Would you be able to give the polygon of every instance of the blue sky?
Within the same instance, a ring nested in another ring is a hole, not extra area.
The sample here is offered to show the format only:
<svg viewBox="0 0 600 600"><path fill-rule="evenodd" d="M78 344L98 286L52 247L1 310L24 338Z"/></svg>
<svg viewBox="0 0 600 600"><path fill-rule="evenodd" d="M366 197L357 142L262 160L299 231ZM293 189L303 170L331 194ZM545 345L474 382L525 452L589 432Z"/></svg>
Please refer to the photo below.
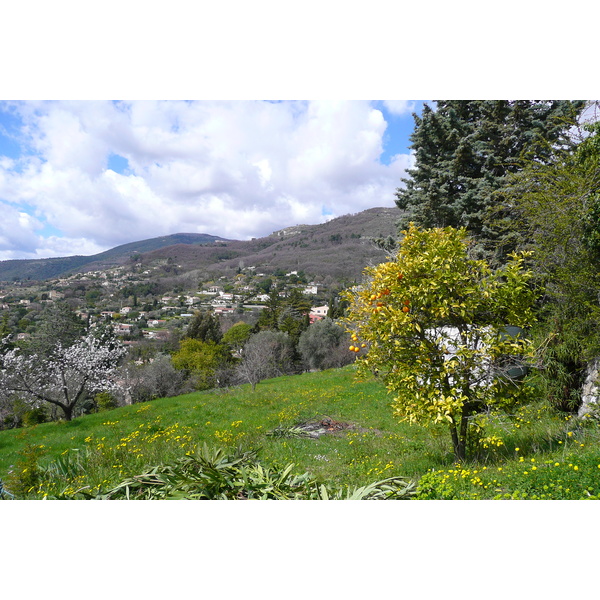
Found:
<svg viewBox="0 0 600 600"><path fill-rule="evenodd" d="M256 238L299 222L315 224L337 216L379 206L394 206L394 193L412 160L408 147L414 124L412 113L421 111L421 101L342 100L290 101L271 102L243 100L157 101L32 100L0 102L0 206L3 216L0 226L0 260L95 253L127 242L178 232L208 233L234 239Z"/></svg>

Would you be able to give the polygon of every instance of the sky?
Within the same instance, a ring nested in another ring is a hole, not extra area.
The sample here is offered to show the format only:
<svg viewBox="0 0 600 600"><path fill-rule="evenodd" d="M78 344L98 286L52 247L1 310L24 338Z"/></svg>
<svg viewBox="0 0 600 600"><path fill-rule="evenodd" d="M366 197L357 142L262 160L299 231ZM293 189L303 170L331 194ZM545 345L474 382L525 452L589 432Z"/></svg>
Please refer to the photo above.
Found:
<svg viewBox="0 0 600 600"><path fill-rule="evenodd" d="M231 239L261 237L291 225L321 223L339 216L381 206L394 206L395 191L407 169L414 164L408 145L414 126L413 113L422 111L422 101L332 100L283 101L245 100L137 100L124 101L102 100L0 101L0 260L93 254L129 242L181 232L205 233Z"/></svg>

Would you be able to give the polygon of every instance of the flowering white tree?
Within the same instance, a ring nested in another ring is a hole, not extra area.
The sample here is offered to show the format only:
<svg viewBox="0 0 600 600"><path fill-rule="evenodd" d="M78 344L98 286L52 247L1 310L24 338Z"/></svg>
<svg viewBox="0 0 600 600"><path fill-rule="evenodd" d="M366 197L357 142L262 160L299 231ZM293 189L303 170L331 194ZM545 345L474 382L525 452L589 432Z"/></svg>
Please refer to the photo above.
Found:
<svg viewBox="0 0 600 600"><path fill-rule="evenodd" d="M114 391L117 387L115 380L116 368L126 349L120 344L113 341L101 340L91 335L67 347L57 343L47 355L27 354L17 348L9 350L0 358L0 394L18 394L33 407L37 407L46 402L61 408L67 421L73 418L76 407L95 394L104 391Z"/></svg>

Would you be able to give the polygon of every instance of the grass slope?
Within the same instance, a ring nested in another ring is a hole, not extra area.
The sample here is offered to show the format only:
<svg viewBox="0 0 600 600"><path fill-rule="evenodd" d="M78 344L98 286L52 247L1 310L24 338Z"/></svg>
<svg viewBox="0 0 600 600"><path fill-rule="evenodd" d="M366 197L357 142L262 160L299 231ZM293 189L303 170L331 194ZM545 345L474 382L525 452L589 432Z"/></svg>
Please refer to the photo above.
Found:
<svg viewBox="0 0 600 600"><path fill-rule="evenodd" d="M379 381L357 381L353 367L262 381L253 393L248 385L226 391L201 392L125 407L64 422L43 424L28 428L0 432L0 476L7 488L16 491L16 480L27 486L28 476L36 471L36 464L48 467L57 475L51 482L36 483L25 497L38 498L57 492L73 493L84 486L93 493L104 490L152 465L165 464L187 453L192 454L205 442L212 447L260 448L260 459L265 463L279 468L293 462L297 473L308 471L319 480L338 485L363 485L395 475L421 479L419 498L448 499L477 498L595 498L600 492L600 433L596 421L583 422L549 412L540 403L525 407L510 417L497 420L494 427L503 429L504 445L483 449L478 462L455 466L447 429L443 426L421 427L398 422L392 414L389 397ZM323 415L354 427L315 439L275 437L267 434L278 428Z"/></svg>

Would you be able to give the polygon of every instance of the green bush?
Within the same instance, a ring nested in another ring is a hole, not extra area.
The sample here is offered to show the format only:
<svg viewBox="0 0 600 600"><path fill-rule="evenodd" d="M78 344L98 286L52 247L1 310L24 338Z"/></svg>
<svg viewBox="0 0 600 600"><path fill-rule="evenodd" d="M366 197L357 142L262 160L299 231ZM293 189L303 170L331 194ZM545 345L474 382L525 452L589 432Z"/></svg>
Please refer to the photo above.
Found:
<svg viewBox="0 0 600 600"><path fill-rule="evenodd" d="M25 427L36 425L42 423L48 422L48 413L45 407L38 407L27 411L23 414L22 418L22 422Z"/></svg>
<svg viewBox="0 0 600 600"><path fill-rule="evenodd" d="M446 477L435 472L429 472L422 476L418 483L416 494L416 498L421 499L448 500L457 498L457 493L455 487L450 483Z"/></svg>
<svg viewBox="0 0 600 600"><path fill-rule="evenodd" d="M6 483L6 487L15 497L20 498L26 497L35 491L36 487L43 481L43 471L38 464L39 458L45 454L43 445L36 445L28 444L19 454L19 458L9 471Z"/></svg>
<svg viewBox="0 0 600 600"><path fill-rule="evenodd" d="M107 392L102 392L97 394L94 398L95 403L97 408L97 412L101 412L111 410L117 408L117 402L115 398L111 394Z"/></svg>

